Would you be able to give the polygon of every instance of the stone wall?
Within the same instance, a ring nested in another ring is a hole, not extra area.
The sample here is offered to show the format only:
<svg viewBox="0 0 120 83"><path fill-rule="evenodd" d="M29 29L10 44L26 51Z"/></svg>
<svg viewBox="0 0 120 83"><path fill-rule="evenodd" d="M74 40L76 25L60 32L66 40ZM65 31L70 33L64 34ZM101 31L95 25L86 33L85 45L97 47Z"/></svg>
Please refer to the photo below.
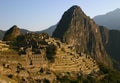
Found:
<svg viewBox="0 0 120 83"><path fill-rule="evenodd" d="M6 44L6 42L0 41L0 51L7 51L9 49L9 45Z"/></svg>

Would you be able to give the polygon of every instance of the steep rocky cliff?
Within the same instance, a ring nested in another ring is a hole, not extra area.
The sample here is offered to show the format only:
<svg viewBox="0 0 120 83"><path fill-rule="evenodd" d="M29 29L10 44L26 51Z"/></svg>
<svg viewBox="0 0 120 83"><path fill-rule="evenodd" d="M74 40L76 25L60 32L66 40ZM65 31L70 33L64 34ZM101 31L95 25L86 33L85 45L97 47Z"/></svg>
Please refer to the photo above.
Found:
<svg viewBox="0 0 120 83"><path fill-rule="evenodd" d="M4 41L12 41L18 36L21 34L21 30L15 25L12 27L7 31L6 32L3 38Z"/></svg>
<svg viewBox="0 0 120 83"><path fill-rule="evenodd" d="M74 46L76 50L76 52L81 53L81 52L86 53L90 55L96 60L99 62L101 62L105 64L108 64L109 60L109 58L107 54L103 45L102 40L100 33L99 27L96 25L94 21L87 16L85 14L79 6L73 6L65 12L62 17L60 21L57 26L57 27L53 33L53 37L58 38L63 42L65 42L69 44Z"/></svg>
<svg viewBox="0 0 120 83"><path fill-rule="evenodd" d="M105 27L104 26L100 26L100 31L102 38L103 43L108 54L109 54L113 61L114 65L115 68L120 69L120 31L118 30L109 30Z"/></svg>

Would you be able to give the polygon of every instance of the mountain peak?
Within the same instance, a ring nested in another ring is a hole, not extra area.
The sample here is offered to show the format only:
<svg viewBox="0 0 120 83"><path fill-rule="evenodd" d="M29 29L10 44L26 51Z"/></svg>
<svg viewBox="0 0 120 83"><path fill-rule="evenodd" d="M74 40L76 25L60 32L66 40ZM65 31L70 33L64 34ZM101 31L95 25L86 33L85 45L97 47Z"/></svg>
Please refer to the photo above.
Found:
<svg viewBox="0 0 120 83"><path fill-rule="evenodd" d="M74 5L69 9L80 9L80 6L76 5Z"/></svg>
<svg viewBox="0 0 120 83"><path fill-rule="evenodd" d="M81 8L79 7L81 6L74 5L73 6L69 8L66 12L72 14L74 16L75 15L79 15L77 14L81 15L85 15Z"/></svg>
<svg viewBox="0 0 120 83"><path fill-rule="evenodd" d="M71 7L70 7L63 15L60 21L57 26L57 29L53 32L53 36L57 38L57 37L60 38L64 43L64 39L63 36L70 27L70 25L73 25L73 29L75 29L75 27L77 27L81 25L84 25L82 24L86 21L87 17L79 6L75 5ZM78 21L79 25L76 25ZM61 34L57 33L60 32L61 32Z"/></svg>
<svg viewBox="0 0 120 83"><path fill-rule="evenodd" d="M13 25L13 27L17 27L17 25Z"/></svg>
<svg viewBox="0 0 120 83"><path fill-rule="evenodd" d="M21 30L15 25L13 26L8 30L6 32L4 36L3 40L8 41L13 41L17 36L21 35Z"/></svg>
<svg viewBox="0 0 120 83"><path fill-rule="evenodd" d="M120 11L120 8L117 8L113 11Z"/></svg>
<svg viewBox="0 0 120 83"><path fill-rule="evenodd" d="M13 25L10 29L20 28L17 26L17 25Z"/></svg>
<svg viewBox="0 0 120 83"><path fill-rule="evenodd" d="M77 53L87 53L92 56L92 57L100 62L103 62L104 57L102 57L102 55L106 55L107 56L101 40L102 40L100 34L98 26L88 17L86 16L79 6L73 6L65 12L62 17L59 23L58 23L57 27L53 33L53 37L58 38L63 42L64 42L71 45L72 47L73 45Z"/></svg>
<svg viewBox="0 0 120 83"><path fill-rule="evenodd" d="M120 8L116 8L116 9L112 11L107 13L106 15L116 15L120 14Z"/></svg>

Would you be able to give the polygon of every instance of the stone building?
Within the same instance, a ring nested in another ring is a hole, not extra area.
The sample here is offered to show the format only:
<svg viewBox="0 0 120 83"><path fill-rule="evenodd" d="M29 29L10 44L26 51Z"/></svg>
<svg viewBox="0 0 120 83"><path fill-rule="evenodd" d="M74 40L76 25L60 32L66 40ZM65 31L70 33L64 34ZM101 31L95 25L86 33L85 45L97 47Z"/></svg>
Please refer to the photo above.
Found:
<svg viewBox="0 0 120 83"><path fill-rule="evenodd" d="M23 58L24 56L26 64L29 65L40 66L47 63L46 62L45 59L46 61L45 55L46 57L46 50L44 49L40 49L40 53L39 54L35 54L33 53L31 48L27 48L26 51L26 55L22 55Z"/></svg>

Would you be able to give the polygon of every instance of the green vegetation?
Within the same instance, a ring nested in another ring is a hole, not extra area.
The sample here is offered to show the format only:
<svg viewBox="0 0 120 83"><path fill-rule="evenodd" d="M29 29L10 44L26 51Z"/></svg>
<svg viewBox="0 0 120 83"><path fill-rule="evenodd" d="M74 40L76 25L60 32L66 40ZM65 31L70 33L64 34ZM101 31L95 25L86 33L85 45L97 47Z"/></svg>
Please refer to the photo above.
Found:
<svg viewBox="0 0 120 83"><path fill-rule="evenodd" d="M42 47L39 46L42 45L47 45L47 41L46 43L45 39L49 38L49 35L45 33L38 34L36 33L26 33L28 34L17 36L19 37L15 38L17 39L12 42L13 49L17 50L21 49L22 46L23 50L20 51L20 54L24 54L25 53L25 49L28 48L32 47L32 51L35 53L40 53L40 50L37 49Z"/></svg>
<svg viewBox="0 0 120 83"><path fill-rule="evenodd" d="M95 79L93 77L89 76L81 76L83 75L79 76L75 79L70 76L63 76L62 78L58 78L58 80L62 83L96 83Z"/></svg>
<svg viewBox="0 0 120 83"><path fill-rule="evenodd" d="M107 67L102 64L99 64L100 70L102 70L98 73L97 77L93 75L82 75L82 74L77 76L77 78L74 78L67 74L65 74L65 76L60 77L62 76L57 76L57 80L58 80L62 83L120 83L120 72L114 69L111 69Z"/></svg>
<svg viewBox="0 0 120 83"><path fill-rule="evenodd" d="M48 45L48 47L46 49L46 53L47 55L46 54L47 59L51 62L54 62L54 57L56 54L56 46L53 44L52 44Z"/></svg>
<svg viewBox="0 0 120 83"><path fill-rule="evenodd" d="M101 80L100 81L100 82L105 83L120 83L120 72L114 69L110 69L110 68L103 66L105 65L100 64L99 66L101 71L105 74L107 75Z"/></svg>

